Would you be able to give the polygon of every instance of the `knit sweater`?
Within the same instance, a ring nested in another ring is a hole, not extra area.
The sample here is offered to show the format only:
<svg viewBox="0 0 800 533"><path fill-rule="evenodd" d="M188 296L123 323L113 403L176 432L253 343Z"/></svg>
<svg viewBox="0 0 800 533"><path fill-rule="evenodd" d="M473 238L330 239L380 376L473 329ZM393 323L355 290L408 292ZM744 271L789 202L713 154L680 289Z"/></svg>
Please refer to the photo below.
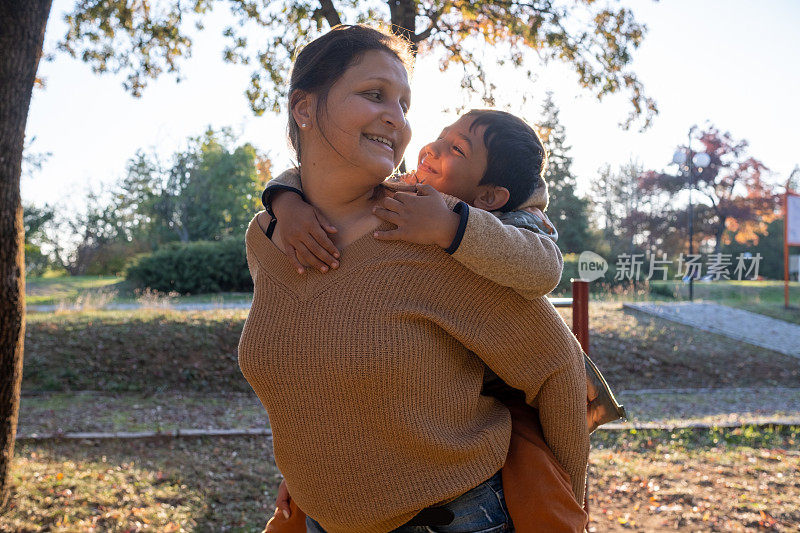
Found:
<svg viewBox="0 0 800 533"><path fill-rule="evenodd" d="M341 268L324 274L311 271L300 277L254 219L247 231L247 259L254 281L254 300L239 343L239 366L267 410L272 426L275 461L298 505L330 532L387 532L405 523L422 508L454 498L481 483L504 465L512 426L508 410L495 399L480 394L485 363L510 385L525 392L527 403L539 408L544 434L555 455L570 475L577 499L582 500L588 452L585 375L578 343L547 298L529 300L470 271L437 247L380 241L367 234L341 250Z"/></svg>
<svg viewBox="0 0 800 533"><path fill-rule="evenodd" d="M560 250L552 238L537 232L508 225L489 212L462 204L459 212L462 223L453 243L447 250L455 259L474 272L499 284L511 288L527 299L534 299L550 293L560 282L563 266L563 259ZM270 197L275 191L288 190L303 196L300 177L296 169L290 169L270 180L261 198L269 212ZM520 207L538 207L547 205L547 185L536 189L531 198ZM391 189L395 184L387 180L386 186Z"/></svg>

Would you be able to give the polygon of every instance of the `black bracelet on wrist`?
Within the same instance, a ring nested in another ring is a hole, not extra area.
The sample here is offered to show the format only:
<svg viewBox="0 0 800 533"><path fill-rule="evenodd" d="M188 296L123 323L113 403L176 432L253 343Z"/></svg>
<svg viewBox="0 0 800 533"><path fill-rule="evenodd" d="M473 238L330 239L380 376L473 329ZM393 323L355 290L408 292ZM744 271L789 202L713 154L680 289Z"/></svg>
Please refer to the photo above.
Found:
<svg viewBox="0 0 800 533"><path fill-rule="evenodd" d="M463 238L467 223L469 214L469 207L465 202L461 201L453 208L453 212L460 215L460 219L455 236L449 247L445 249L445 252L452 255L458 248Z"/></svg>
<svg viewBox="0 0 800 533"><path fill-rule="evenodd" d="M272 194L279 191L289 191L297 194L305 201L307 201L302 191L296 188L290 186L278 184L274 184L266 187L262 194L262 203L266 211L273 219L277 218L272 210L271 199Z"/></svg>

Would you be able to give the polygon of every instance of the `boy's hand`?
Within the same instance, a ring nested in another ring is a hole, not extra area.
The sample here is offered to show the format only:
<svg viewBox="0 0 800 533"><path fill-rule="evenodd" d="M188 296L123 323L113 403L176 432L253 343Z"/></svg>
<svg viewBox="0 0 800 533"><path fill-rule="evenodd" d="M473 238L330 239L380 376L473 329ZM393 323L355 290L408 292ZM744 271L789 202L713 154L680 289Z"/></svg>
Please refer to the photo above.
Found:
<svg viewBox="0 0 800 533"><path fill-rule="evenodd" d="M284 190L274 193L272 201L272 209L281 225L280 233L286 253L290 261L300 274L304 273L306 267L316 268L321 272L326 272L331 268L335 269L339 267L338 259L340 254L328 235L338 232L336 228L327 220L317 208L306 203L300 196L293 192Z"/></svg>
<svg viewBox="0 0 800 533"><path fill-rule="evenodd" d="M288 519L291 513L290 509L290 505L291 497L288 490L285 480L282 480L278 488L278 492L275 504L276 508L280 510L285 518Z"/></svg>
<svg viewBox="0 0 800 533"><path fill-rule="evenodd" d="M440 193L429 185L418 185L417 194L402 192L395 193L393 197L385 197L377 207L373 208L373 213L381 219L396 225L397 229L385 231L375 232L374 237L380 240L402 240L423 245L434 244L447 249L454 239L461 218L449 208Z"/></svg>

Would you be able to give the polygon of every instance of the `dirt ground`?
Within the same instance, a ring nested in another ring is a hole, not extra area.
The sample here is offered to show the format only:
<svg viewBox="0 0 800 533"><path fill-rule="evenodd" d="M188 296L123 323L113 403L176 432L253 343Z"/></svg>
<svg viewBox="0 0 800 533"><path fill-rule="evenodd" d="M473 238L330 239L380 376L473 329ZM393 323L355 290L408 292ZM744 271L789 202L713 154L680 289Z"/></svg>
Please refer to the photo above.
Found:
<svg viewBox="0 0 800 533"><path fill-rule="evenodd" d="M797 451L739 448L730 450L675 451L665 452L595 451L591 459L590 530L599 532L628 530L643 531L749 531L757 530L797 531L800 526L800 455Z"/></svg>
<svg viewBox="0 0 800 533"><path fill-rule="evenodd" d="M14 497L0 519L0 532L59 531L260 531L273 502L279 479L270 454L271 444L265 437L217 438L116 441L51 441L41 444L21 444L13 468ZM590 461L590 502L592 531L797 531L800 526L800 428L781 434L759 432L651 433L621 433L595 442Z"/></svg>
<svg viewBox="0 0 800 533"><path fill-rule="evenodd" d="M149 310L133 312L102 312L29 315L26 331L26 352L22 387L23 393L62 391L151 392L169 391L250 392L251 388L243 378L237 364L237 347L246 311L182 312ZM619 303L592 302L590 309L590 354L616 391L681 387L797 387L800 382L800 359L780 354L653 317L625 312ZM571 324L571 309L561 309L566 321Z"/></svg>

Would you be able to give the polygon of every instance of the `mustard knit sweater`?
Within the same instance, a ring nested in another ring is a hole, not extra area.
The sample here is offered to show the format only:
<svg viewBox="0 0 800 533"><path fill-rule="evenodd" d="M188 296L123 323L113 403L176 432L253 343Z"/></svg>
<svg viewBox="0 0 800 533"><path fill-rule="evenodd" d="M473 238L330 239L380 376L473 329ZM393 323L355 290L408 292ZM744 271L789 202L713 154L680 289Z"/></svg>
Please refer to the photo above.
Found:
<svg viewBox="0 0 800 533"><path fill-rule="evenodd" d="M254 300L239 343L239 367L267 410L272 428L275 461L298 505L331 533L389 531L408 521L422 508L451 499L480 484L503 466L508 448L511 427L509 411L495 399L480 394L485 363L509 384L526 392L528 403L539 408L546 441L571 477L577 499L582 501L588 452L586 425L586 383L581 350L570 330L545 297L529 300L470 271L438 247L375 240L369 232L342 250L340 268L325 274L311 271L299 277L280 250L267 238L254 218L246 232L247 259L254 282Z"/></svg>

